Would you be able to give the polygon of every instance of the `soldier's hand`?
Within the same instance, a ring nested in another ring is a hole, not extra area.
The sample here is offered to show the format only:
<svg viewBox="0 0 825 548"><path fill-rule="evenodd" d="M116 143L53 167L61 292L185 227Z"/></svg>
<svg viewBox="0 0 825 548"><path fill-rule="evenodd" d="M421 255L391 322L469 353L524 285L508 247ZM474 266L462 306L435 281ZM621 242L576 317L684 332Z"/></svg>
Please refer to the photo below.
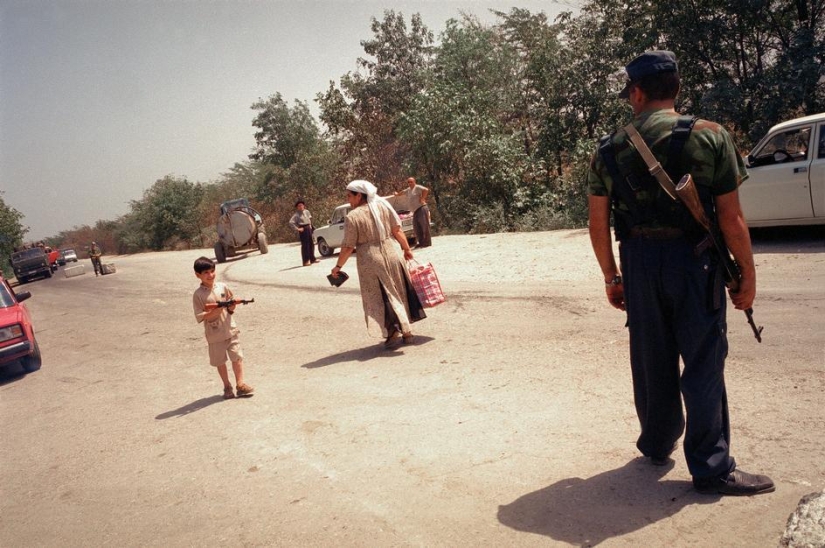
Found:
<svg viewBox="0 0 825 548"><path fill-rule="evenodd" d="M740 281L738 289L736 292L729 292L731 300L737 310L746 310L752 307L756 292L755 281L753 278L749 278L743 277Z"/></svg>
<svg viewBox="0 0 825 548"><path fill-rule="evenodd" d="M610 305L617 309L624 311L626 309L625 306L623 286L621 283L617 285L606 285L606 292Z"/></svg>

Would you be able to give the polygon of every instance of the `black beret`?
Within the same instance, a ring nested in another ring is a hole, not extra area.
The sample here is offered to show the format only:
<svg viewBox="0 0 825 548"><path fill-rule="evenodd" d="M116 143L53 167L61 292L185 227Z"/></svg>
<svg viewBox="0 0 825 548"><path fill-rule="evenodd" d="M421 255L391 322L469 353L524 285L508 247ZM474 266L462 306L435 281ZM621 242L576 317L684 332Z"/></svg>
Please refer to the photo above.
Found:
<svg viewBox="0 0 825 548"><path fill-rule="evenodd" d="M628 81L624 88L619 95L620 98L628 98L630 85L647 76L668 72L678 72L678 66L674 52L663 50L655 50L641 54L628 64L625 68L628 77Z"/></svg>

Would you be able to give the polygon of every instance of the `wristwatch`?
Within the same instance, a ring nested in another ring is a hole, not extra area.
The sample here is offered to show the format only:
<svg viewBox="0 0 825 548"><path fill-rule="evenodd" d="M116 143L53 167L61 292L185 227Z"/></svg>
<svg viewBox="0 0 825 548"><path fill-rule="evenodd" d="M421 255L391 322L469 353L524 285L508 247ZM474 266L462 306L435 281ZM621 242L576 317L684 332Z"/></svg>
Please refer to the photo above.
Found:
<svg viewBox="0 0 825 548"><path fill-rule="evenodd" d="M605 284L608 286L612 286L621 285L622 283L622 277L619 275L615 275L610 281L606 281Z"/></svg>

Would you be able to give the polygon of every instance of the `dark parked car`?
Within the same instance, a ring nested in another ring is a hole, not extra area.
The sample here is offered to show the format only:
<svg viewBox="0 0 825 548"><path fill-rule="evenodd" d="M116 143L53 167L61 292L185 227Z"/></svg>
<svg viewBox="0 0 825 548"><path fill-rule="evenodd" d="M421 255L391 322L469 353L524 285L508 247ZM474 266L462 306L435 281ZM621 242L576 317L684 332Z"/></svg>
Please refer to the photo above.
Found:
<svg viewBox="0 0 825 548"><path fill-rule="evenodd" d="M0 367L19 361L25 371L31 372L41 368L41 356L39 347L35 337L31 316L27 308L22 302L31 297L31 293L27 291L19 293L15 293L7 281L0 274Z"/></svg>

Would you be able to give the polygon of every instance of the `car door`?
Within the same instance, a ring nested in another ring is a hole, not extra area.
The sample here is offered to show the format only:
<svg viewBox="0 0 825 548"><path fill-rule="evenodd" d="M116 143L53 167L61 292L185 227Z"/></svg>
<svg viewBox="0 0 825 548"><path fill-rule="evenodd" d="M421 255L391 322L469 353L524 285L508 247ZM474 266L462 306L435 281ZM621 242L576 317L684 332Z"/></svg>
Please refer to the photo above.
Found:
<svg viewBox="0 0 825 548"><path fill-rule="evenodd" d="M344 229L344 221L346 216L350 210L350 206L339 207L334 210L332 218L330 222L328 245L334 248L340 248L343 241Z"/></svg>
<svg viewBox="0 0 825 548"><path fill-rule="evenodd" d="M820 122L817 126L817 141L818 145L815 158L813 158L810 168L810 175L811 193L813 212L815 218L825 220L825 122Z"/></svg>
<svg viewBox="0 0 825 548"><path fill-rule="evenodd" d="M740 198L745 217L750 225L769 224L781 224L782 219L789 221L813 217L812 197L810 181L812 158L817 151L814 146L814 124L812 122L779 129L770 134L757 145L748 157L749 169L749 178L744 181L740 189Z"/></svg>

